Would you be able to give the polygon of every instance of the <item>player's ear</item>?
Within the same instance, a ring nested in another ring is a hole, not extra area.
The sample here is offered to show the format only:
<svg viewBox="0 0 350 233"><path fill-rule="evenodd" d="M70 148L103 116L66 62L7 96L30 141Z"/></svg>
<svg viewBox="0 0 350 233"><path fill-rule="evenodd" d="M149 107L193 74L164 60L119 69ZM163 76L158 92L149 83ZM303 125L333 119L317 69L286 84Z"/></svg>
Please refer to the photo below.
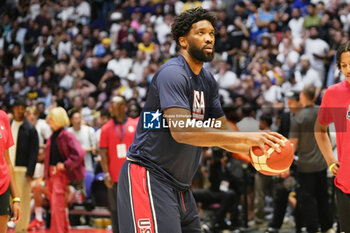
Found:
<svg viewBox="0 0 350 233"><path fill-rule="evenodd" d="M186 38L184 36L180 36L178 40L181 48L186 49L188 45Z"/></svg>

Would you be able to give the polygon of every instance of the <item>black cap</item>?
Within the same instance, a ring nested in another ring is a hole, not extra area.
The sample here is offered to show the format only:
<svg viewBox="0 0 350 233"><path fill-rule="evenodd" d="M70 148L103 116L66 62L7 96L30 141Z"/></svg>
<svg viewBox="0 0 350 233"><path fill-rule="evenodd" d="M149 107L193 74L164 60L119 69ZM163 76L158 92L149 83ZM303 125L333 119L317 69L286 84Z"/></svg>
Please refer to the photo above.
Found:
<svg viewBox="0 0 350 233"><path fill-rule="evenodd" d="M286 94L286 97L290 99L293 99L299 101L299 97L300 93L299 91L291 90L292 91L288 91Z"/></svg>
<svg viewBox="0 0 350 233"><path fill-rule="evenodd" d="M26 107L27 106L25 98L21 97L17 97L16 99L15 97L15 100L12 106L13 107L18 106L22 106Z"/></svg>

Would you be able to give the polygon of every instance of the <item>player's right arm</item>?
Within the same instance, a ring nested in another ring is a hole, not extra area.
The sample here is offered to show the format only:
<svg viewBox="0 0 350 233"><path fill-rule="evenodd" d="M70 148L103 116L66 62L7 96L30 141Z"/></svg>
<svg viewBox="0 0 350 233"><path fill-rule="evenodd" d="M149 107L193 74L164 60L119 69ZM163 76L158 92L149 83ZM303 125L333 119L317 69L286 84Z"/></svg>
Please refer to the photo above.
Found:
<svg viewBox="0 0 350 233"><path fill-rule="evenodd" d="M314 132L315 138L322 153L329 167L333 164L337 165L333 166L331 171L333 175L336 175L338 171L339 166L339 162L337 161L336 160L334 154L333 156L333 152L330 140L327 132L328 128L328 125L324 125L319 122L318 118L315 123L314 130Z"/></svg>
<svg viewBox="0 0 350 233"><path fill-rule="evenodd" d="M332 148L329 136L328 135L328 127L331 122L334 122L332 112L335 109L331 107L334 106L334 94L333 96L334 91L330 88L331 89L327 89L322 99L322 102L318 113L318 117L315 123L314 128L314 132L315 138L322 154L328 165L328 167L333 175L337 175L338 170L339 166L339 162L335 159Z"/></svg>
<svg viewBox="0 0 350 233"><path fill-rule="evenodd" d="M164 114L168 122L171 134L175 141L186 144L203 147L211 147L215 146L220 147L231 152L242 153L248 154L251 146L259 146L265 153L265 143L278 150L276 143L277 143L283 146L284 144L282 140L283 138L281 135L273 132L257 132L253 133L241 132L234 132L231 130L224 127L219 128L189 127L179 127L177 123L169 124L169 121L176 122L186 122L187 119L191 119L191 112L187 109L175 107L164 109ZM217 121L221 121L224 125L226 120L224 116L217 119ZM169 117L171 116L177 116L175 117Z"/></svg>
<svg viewBox="0 0 350 233"><path fill-rule="evenodd" d="M11 162L8 149L6 149L4 155L6 163L7 163L10 177L10 187L12 198L19 197L19 193L16 187L15 182L14 170ZM13 211L14 217L13 215L13 220L15 223L19 221L21 218L21 211L19 202L13 202Z"/></svg>

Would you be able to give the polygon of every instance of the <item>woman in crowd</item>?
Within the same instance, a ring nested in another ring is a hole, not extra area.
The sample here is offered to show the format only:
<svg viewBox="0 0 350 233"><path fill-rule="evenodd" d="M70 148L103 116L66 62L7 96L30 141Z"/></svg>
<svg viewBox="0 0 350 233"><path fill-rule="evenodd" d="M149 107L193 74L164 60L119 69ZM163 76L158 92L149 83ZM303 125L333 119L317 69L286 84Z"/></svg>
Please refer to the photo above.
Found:
<svg viewBox="0 0 350 233"><path fill-rule="evenodd" d="M46 144L45 153L45 177L48 190L48 197L50 202L51 214L51 233L64 233L69 232L69 226L67 204L67 192L69 183L75 181L81 181L85 176L84 157L85 153L80 144L73 134L63 128L69 125L69 119L65 110L61 107L56 107L50 111L47 117L47 121L53 132Z"/></svg>

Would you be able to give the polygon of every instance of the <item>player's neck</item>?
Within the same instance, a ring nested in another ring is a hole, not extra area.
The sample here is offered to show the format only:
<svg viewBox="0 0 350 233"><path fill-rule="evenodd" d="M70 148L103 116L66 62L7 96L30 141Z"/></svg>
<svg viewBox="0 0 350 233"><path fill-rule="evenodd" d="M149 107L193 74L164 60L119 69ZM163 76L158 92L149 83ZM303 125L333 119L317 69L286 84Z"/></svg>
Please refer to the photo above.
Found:
<svg viewBox="0 0 350 233"><path fill-rule="evenodd" d="M202 68L203 64L203 62L201 62L193 58L187 51L182 49L182 50L179 51L179 55L182 55L190 67L192 71L195 75L198 75L200 72Z"/></svg>

